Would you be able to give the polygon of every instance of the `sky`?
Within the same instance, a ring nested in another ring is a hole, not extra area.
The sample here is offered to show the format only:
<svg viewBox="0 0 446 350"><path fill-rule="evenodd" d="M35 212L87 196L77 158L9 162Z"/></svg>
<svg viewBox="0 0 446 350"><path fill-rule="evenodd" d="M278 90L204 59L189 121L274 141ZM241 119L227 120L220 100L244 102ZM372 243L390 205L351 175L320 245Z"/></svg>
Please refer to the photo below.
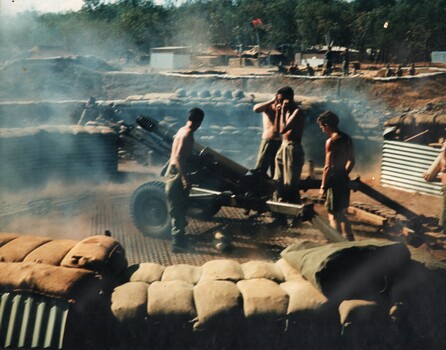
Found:
<svg viewBox="0 0 446 350"><path fill-rule="evenodd" d="M34 10L41 13L50 12L57 12L76 11L80 10L83 4L83 0L0 0L0 14L13 15L22 12L27 11ZM155 4L162 5L164 4L165 0L154 0Z"/></svg>

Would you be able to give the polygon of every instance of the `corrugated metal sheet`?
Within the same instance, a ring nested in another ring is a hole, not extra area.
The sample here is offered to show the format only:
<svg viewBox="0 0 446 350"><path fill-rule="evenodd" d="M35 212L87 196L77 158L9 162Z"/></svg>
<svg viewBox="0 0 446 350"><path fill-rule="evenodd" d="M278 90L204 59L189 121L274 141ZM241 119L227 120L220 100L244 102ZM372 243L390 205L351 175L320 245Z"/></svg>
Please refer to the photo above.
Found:
<svg viewBox="0 0 446 350"><path fill-rule="evenodd" d="M61 349L63 344L63 339L69 308L69 303L65 301L28 294L14 293L2 293L0 296L0 346L3 348L46 348Z"/></svg>
<svg viewBox="0 0 446 350"><path fill-rule="evenodd" d="M424 194L441 195L442 186L440 182L428 182L423 179L422 174L428 169L439 153L439 148L435 148L417 144L385 140L383 146L383 152L381 174L381 183L387 186Z"/></svg>

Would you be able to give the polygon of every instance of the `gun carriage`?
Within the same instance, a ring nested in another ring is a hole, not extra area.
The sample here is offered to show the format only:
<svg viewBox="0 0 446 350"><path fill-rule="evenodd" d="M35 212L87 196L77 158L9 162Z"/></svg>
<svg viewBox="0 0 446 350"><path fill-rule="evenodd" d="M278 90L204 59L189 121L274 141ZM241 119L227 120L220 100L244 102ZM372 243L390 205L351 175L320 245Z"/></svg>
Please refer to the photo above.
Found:
<svg viewBox="0 0 446 350"><path fill-rule="evenodd" d="M250 170L215 151L198 143L195 143L187 175L192 184L190 196L190 206L189 215L200 218L209 218L216 214L222 206L238 207L250 211L255 211L259 213L272 212L295 216L305 220L311 219L313 212L313 203L301 204L282 203L272 200L274 189L274 182L268 176L254 170ZM145 235L159 237L168 235L170 231L170 218L168 213L164 191L164 183L160 181L150 181L137 188L131 199L130 210L132 219L137 228ZM139 116L136 121L137 125L125 128L124 132L126 136L136 140L145 145L165 161L168 161L175 132L171 129L163 126L155 119L145 116ZM163 175L167 166L167 162L160 174Z"/></svg>

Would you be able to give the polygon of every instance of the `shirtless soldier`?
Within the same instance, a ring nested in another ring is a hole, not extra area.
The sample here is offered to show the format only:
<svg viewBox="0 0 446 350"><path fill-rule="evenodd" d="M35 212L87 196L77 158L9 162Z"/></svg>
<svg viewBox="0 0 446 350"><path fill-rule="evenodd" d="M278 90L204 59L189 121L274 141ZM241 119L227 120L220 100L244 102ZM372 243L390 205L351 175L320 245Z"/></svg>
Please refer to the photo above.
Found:
<svg viewBox="0 0 446 350"><path fill-rule="evenodd" d="M275 159L275 173L274 178L277 183L277 200L291 203L300 203L300 197L298 187L304 161L304 152L301 143L304 125L304 116L302 110L298 108L294 100L294 92L291 87L284 87L278 90L276 97L276 108L278 112L276 120L276 128L282 136L282 142Z"/></svg>
<svg viewBox="0 0 446 350"><path fill-rule="evenodd" d="M192 108L188 113L186 125L179 129L173 141L169 166L166 173L166 192L168 209L171 217L172 235L172 252L177 253L182 252L188 248L185 233L185 229L187 225L186 215L190 188L190 184L186 176L187 170L187 163L192 153L194 142L194 132L200 127L204 117L204 112L198 108Z"/></svg>
<svg viewBox="0 0 446 350"><path fill-rule="evenodd" d="M348 240L353 241L354 237L352 232L350 223L345 212L349 205L350 198L349 181L349 175L355 164L352 141L349 135L346 134L338 129L339 117L330 111L325 111L316 119L322 131L328 135L329 137L325 145L325 165L323 170L321 187L319 194L321 198L326 197L326 205L329 215L330 226L346 237Z"/></svg>
<svg viewBox="0 0 446 350"><path fill-rule="evenodd" d="M275 98L266 102L256 104L253 108L254 113L262 113L262 119L263 129L262 138L258 153L257 162L255 168L257 170L264 174L267 174L269 169L272 178L274 176L275 166L275 156L281 144L281 138L279 133L274 124L275 119L278 111L276 107L277 99L277 94Z"/></svg>

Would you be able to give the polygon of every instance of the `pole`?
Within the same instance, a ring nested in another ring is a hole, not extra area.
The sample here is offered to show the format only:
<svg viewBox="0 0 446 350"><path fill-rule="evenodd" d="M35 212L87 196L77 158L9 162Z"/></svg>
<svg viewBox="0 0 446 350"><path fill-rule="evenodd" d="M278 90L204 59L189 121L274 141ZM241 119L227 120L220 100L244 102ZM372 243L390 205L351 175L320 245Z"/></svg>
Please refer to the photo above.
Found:
<svg viewBox="0 0 446 350"><path fill-rule="evenodd" d="M260 68L261 53L260 40L260 36L259 31L260 30L256 29L257 40L258 48L258 65Z"/></svg>

